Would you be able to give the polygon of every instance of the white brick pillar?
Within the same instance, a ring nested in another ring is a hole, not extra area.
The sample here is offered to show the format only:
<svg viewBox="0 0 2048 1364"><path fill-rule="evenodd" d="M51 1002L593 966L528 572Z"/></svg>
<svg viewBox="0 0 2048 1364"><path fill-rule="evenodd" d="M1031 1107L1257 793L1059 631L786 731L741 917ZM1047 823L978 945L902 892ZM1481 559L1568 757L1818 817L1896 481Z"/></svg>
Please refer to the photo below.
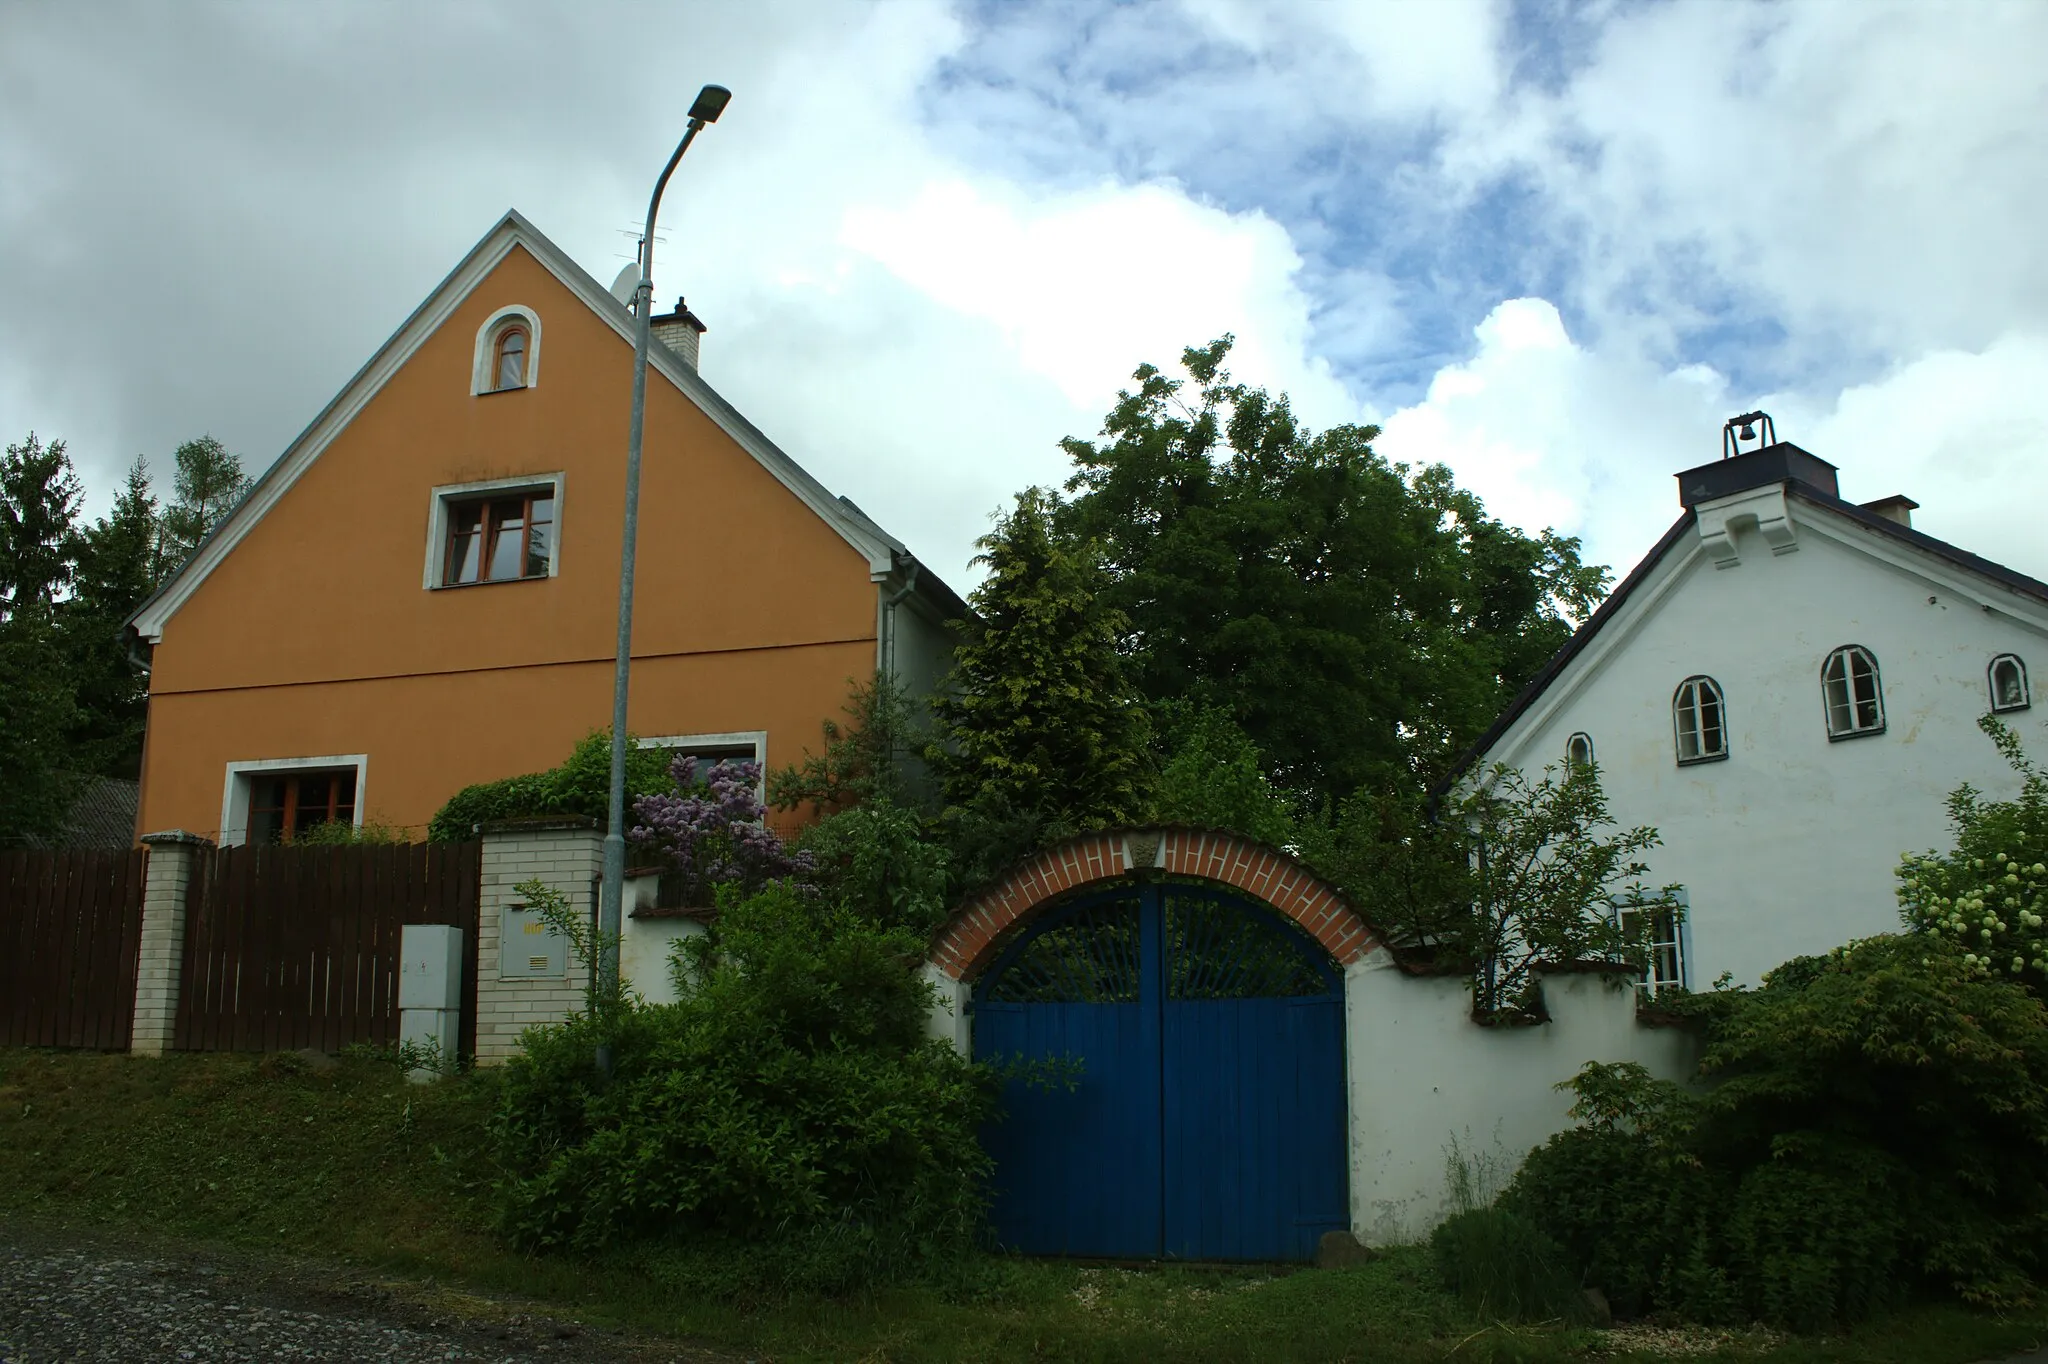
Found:
<svg viewBox="0 0 2048 1364"><path fill-rule="evenodd" d="M161 1056L173 1046L179 997L189 895L196 877L198 859L215 846L209 839L176 829L143 835L141 840L148 848L131 1036L131 1052Z"/></svg>
<svg viewBox="0 0 2048 1364"><path fill-rule="evenodd" d="M515 887L535 878L561 892L575 912L594 919L603 838L596 822L583 817L498 821L480 827L483 842L478 935L476 1057L478 1064L499 1064L517 1051L519 1035L532 1024L555 1022L584 1006L585 973L556 935L543 932L521 908L526 902Z"/></svg>

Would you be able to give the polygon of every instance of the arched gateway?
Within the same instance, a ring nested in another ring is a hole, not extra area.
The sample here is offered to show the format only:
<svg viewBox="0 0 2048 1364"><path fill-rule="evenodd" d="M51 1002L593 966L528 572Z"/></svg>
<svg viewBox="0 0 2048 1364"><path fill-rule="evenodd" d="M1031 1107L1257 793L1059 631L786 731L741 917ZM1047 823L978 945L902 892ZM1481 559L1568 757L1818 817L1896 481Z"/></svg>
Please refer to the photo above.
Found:
<svg viewBox="0 0 2048 1364"><path fill-rule="evenodd" d="M1286 854L1230 835L1170 828L1086 835L1038 854L953 915L934 940L933 965L963 986L974 1053L984 1061L1056 1063L1024 1068L1005 1085L1005 1117L987 1133L996 1168L993 1217L1000 1242L1026 1252L1088 1256L1258 1260L1307 1259L1323 1232L1348 1227L1343 967L1373 949L1376 936L1343 899Z"/></svg>

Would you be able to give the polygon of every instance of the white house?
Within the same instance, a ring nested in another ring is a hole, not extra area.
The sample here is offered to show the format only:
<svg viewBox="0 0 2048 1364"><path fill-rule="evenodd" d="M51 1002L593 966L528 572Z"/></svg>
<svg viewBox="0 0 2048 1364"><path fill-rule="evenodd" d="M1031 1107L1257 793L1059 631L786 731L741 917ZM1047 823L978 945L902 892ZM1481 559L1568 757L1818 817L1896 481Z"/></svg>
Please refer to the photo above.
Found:
<svg viewBox="0 0 2048 1364"><path fill-rule="evenodd" d="M1944 798L1965 780L1996 796L2017 790L2015 777L1976 725L1985 712L1999 712L2034 753L2048 757L2039 710L2031 708L2029 667L2048 666L2048 585L1911 529L1912 500L1896 496L1857 506L1839 497L1835 466L1786 441L1745 451L1731 438L1731 457L1678 473L1681 517L1473 748L1469 772L1504 764L1529 772L1590 758L1597 763L1613 816L1623 825L1654 825L1664 842L1648 856L1651 883L1683 886L1686 923L1660 929L1653 980L1706 989L1724 972L1747 984L1783 960L1900 927L1893 872L1902 853L1950 846Z"/></svg>

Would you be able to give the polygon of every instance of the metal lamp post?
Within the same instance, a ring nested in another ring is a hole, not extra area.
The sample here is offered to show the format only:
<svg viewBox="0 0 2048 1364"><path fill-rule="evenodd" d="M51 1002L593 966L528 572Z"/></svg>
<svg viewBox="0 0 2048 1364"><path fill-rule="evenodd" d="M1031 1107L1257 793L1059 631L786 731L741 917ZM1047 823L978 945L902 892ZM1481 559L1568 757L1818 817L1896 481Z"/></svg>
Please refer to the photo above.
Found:
<svg viewBox="0 0 2048 1364"><path fill-rule="evenodd" d="M605 947L600 967L606 984L616 979L618 970L617 941L621 930L625 857L626 746L638 509L649 348L651 343L652 263L656 215L667 183L700 129L718 119L732 96L727 88L706 84L690 107L686 132L657 181L650 199L639 255L639 279L635 299L635 349L625 487L611 736L608 824L603 846L599 925ZM601 1066L610 1059L600 1051Z"/></svg>

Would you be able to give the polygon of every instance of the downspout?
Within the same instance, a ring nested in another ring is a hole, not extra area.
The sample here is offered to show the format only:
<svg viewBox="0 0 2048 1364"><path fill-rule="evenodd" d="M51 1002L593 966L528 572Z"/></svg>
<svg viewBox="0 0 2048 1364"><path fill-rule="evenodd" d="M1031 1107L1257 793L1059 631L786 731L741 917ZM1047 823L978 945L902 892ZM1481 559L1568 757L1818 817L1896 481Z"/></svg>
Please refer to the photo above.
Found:
<svg viewBox="0 0 2048 1364"><path fill-rule="evenodd" d="M896 646L897 634L895 620L896 609L900 602L914 590L919 568L918 563L913 559L909 563L902 585L882 601L882 637L878 671L884 674L893 685L896 679Z"/></svg>

